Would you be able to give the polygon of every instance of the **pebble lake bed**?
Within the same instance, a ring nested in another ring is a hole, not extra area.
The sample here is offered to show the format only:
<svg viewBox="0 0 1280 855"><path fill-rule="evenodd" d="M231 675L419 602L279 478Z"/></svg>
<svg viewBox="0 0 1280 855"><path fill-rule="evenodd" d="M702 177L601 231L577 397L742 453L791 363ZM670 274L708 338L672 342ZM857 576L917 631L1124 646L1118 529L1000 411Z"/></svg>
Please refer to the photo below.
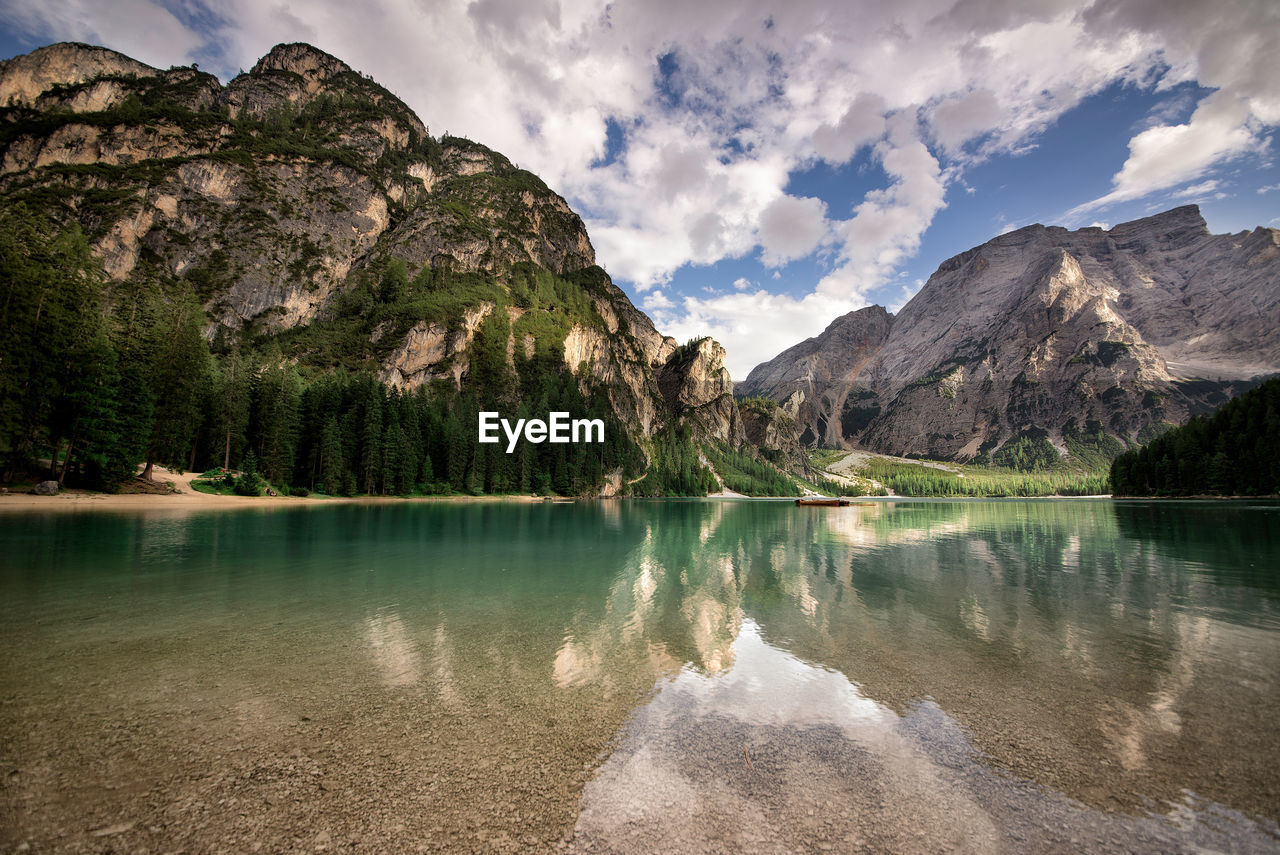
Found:
<svg viewBox="0 0 1280 855"><path fill-rule="evenodd" d="M765 500L407 503L0 513L0 852L744 852L1280 852L1280 734L1274 712L1280 704L1280 503L1077 500L938 501L891 499L823 509Z"/></svg>

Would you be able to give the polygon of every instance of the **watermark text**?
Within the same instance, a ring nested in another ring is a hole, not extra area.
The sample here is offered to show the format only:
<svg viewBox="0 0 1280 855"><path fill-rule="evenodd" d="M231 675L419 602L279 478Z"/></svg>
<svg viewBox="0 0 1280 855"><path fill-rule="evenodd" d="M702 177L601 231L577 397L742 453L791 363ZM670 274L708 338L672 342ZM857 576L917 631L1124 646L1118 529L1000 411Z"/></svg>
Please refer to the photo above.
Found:
<svg viewBox="0 0 1280 855"><path fill-rule="evenodd" d="M545 441L560 444L573 442L604 443L604 423L602 419L571 419L568 412L559 411L548 413L548 419L517 419L514 424L493 411L481 411L479 415L479 443L498 443L502 440L498 434L499 428L507 439L506 453L511 454L522 434L527 441L537 444Z"/></svg>

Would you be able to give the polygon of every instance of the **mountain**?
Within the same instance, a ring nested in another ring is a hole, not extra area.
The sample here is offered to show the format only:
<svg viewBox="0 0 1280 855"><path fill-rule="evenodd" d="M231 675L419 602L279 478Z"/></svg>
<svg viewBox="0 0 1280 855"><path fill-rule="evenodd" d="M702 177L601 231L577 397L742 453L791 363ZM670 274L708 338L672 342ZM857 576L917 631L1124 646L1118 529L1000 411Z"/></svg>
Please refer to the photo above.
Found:
<svg viewBox="0 0 1280 855"><path fill-rule="evenodd" d="M99 303L115 358L138 352L126 339L138 325L191 322L211 349L216 376L233 351L254 386L269 371L293 372L301 389L324 377L372 376L388 396L451 396L464 421L485 406L506 410L545 404L607 413L648 458L653 436L678 429L685 442L722 442L730 452L752 456L720 346L709 340L681 345L660 333L599 267L581 218L541 180L480 143L446 135L437 139L401 99L334 57L306 44L280 45L226 85L193 66L158 70L102 47L61 43L0 63L0 187L11 215L10 234L73 235L86 243L95 275L102 279ZM245 441L224 417L215 430L199 401L179 437L149 447L145 459L232 460L252 449L259 459L278 444L255 435L256 397ZM15 414L6 447L57 450L71 427L42 424L55 402L19 402L26 383L7 405ZM372 464L355 464L373 453L340 424L345 472L381 484ZM273 475L293 479L311 426L300 422L289 430L300 436ZM631 454L611 476L615 489L638 468ZM470 467L485 465L485 449L472 447ZM149 362L138 369L147 377L159 370ZM156 333L153 352L169 341ZM389 409L378 420L388 431Z"/></svg>
<svg viewBox="0 0 1280 855"><path fill-rule="evenodd" d="M1013 463L1026 454L1109 455L1220 404L1262 376L1280 371L1280 232L1265 227L1233 235L1212 235L1196 206L1187 206L1111 228L1067 229L1034 225L1003 235L944 262L896 317L875 306L838 318L823 333L756 367L739 387L739 394L768 396L795 413L803 442L841 447L855 445L886 453Z"/></svg>

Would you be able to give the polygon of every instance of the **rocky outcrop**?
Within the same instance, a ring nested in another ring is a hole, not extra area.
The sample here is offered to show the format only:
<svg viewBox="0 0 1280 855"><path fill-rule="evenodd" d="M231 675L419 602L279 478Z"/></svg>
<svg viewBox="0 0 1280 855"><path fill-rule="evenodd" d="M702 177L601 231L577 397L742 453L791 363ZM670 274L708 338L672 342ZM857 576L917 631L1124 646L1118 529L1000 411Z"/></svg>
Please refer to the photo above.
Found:
<svg viewBox="0 0 1280 855"><path fill-rule="evenodd" d="M737 448L746 441L743 426L733 394L734 384L724 364L725 350L711 338L703 338L676 349L658 373L658 385L668 409L679 421L694 425L700 432Z"/></svg>
<svg viewBox="0 0 1280 855"><path fill-rule="evenodd" d="M135 276L144 257L152 275L189 278L214 322L235 330L250 321L263 329L286 329L313 321L330 304L354 272L389 254L405 259L413 267L444 265L455 271L495 270L525 261L562 273L592 266L595 256L581 220L557 194L495 152L464 139L430 139L426 125L399 99L339 60L306 44L281 45L224 87L212 76L187 67L161 71L104 49L64 43L0 64L0 105L6 103L0 185L7 198L41 204L53 191L67 202L51 212L80 222L111 277Z"/></svg>
<svg viewBox="0 0 1280 855"><path fill-rule="evenodd" d="M1130 441L1218 404L1250 378L1280 372L1280 288L1280 232L1265 227L1234 235L1211 235L1197 208L1188 206L1106 230L1030 226L1002 236L943 263L918 294L892 320L877 306L837 320L825 333L754 369L744 387L781 401L792 395L805 442L863 446L888 453L971 459L1021 436L1044 435L1065 453L1072 435L1104 433ZM876 343L881 328L853 320L868 311L884 319L885 336Z"/></svg>
<svg viewBox="0 0 1280 855"><path fill-rule="evenodd" d="M30 53L0 62L0 107L33 106L57 87L68 87L105 78L100 84L89 87L89 92L113 91L119 86L113 78L145 77L157 73L153 68L109 49L76 43L60 43L36 49ZM96 106L99 110L110 103L110 97L96 101L86 94L84 106Z"/></svg>
<svg viewBox="0 0 1280 855"><path fill-rule="evenodd" d="M398 388L411 390L437 379L447 379L459 389L469 369L468 351L481 324L494 308L494 304L486 302L464 313L459 328L452 330L445 324L437 322L419 321L410 329L400 346L386 360L378 379Z"/></svg>
<svg viewBox="0 0 1280 855"><path fill-rule="evenodd" d="M746 440L768 459L785 469L799 473L809 473L810 467L801 442L797 434L795 417L769 398L750 398L738 401Z"/></svg>

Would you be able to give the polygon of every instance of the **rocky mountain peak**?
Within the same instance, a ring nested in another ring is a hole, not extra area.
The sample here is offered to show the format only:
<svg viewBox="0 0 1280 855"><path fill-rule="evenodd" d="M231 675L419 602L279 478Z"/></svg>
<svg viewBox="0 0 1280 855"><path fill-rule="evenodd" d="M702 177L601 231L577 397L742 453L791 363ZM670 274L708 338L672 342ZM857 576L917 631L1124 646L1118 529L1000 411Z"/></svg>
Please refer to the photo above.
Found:
<svg viewBox="0 0 1280 855"><path fill-rule="evenodd" d="M692 422L700 432L737 447L745 441L743 427L733 395L734 384L724 362L726 352L720 344L711 338L702 338L675 349L658 375L658 387L670 411L682 422Z"/></svg>
<svg viewBox="0 0 1280 855"><path fill-rule="evenodd" d="M763 396L779 402L795 422L806 443L840 444L842 431L840 414L853 387L854 378L870 358L876 354L887 338L894 323L894 317L883 306L873 305L849 313L836 319L820 334L788 349L774 359L753 369L739 389L742 394Z"/></svg>
<svg viewBox="0 0 1280 855"><path fill-rule="evenodd" d="M599 393L635 439L678 424L739 447L744 436L721 346L709 340L679 349L594 264L594 252L581 219L545 182L480 143L447 135L437 139L402 100L346 63L306 43L277 45L250 70L223 85L212 75L187 67L158 70L103 48L58 44L0 64L7 124L0 136L0 190L7 202L24 203L60 226L78 224L111 282L144 282L200 302L204 335L226 341L242 333L275 340L289 357L315 369L372 370L381 381L407 389L447 386L475 390L544 371L561 357L585 399Z"/></svg>
<svg viewBox="0 0 1280 855"><path fill-rule="evenodd" d="M1197 205L1193 204L1179 207L1141 219L1120 224L1109 230L1106 234L1113 240L1124 243L1140 239L1153 239L1167 245L1181 243L1211 235L1208 226Z"/></svg>
<svg viewBox="0 0 1280 855"><path fill-rule="evenodd" d="M71 85L106 76L149 76L158 73L156 69L107 48L69 42L55 44L36 49L30 53L0 62L0 107L33 106L38 97L53 87Z"/></svg>
<svg viewBox="0 0 1280 855"><path fill-rule="evenodd" d="M796 412L801 438L807 443L856 444L887 452L970 459L994 452L1009 440L1041 436L1064 450L1086 432L1131 441L1225 400L1237 383L1280 371L1280 342L1273 333L1280 324L1280 249L1274 229L1236 235L1212 235L1198 207L1189 205L1106 229L1031 225L1000 236L943 262L918 294L893 319L886 336L867 339L862 347L832 346L838 330L851 330L853 315L838 319L820 337L801 343L752 371L745 389L783 402L805 396Z"/></svg>
<svg viewBox="0 0 1280 855"><path fill-rule="evenodd" d="M277 44L253 66L251 74L261 74L272 70L296 73L309 81L321 81L342 73L352 71L350 66L333 56L307 43Z"/></svg>

